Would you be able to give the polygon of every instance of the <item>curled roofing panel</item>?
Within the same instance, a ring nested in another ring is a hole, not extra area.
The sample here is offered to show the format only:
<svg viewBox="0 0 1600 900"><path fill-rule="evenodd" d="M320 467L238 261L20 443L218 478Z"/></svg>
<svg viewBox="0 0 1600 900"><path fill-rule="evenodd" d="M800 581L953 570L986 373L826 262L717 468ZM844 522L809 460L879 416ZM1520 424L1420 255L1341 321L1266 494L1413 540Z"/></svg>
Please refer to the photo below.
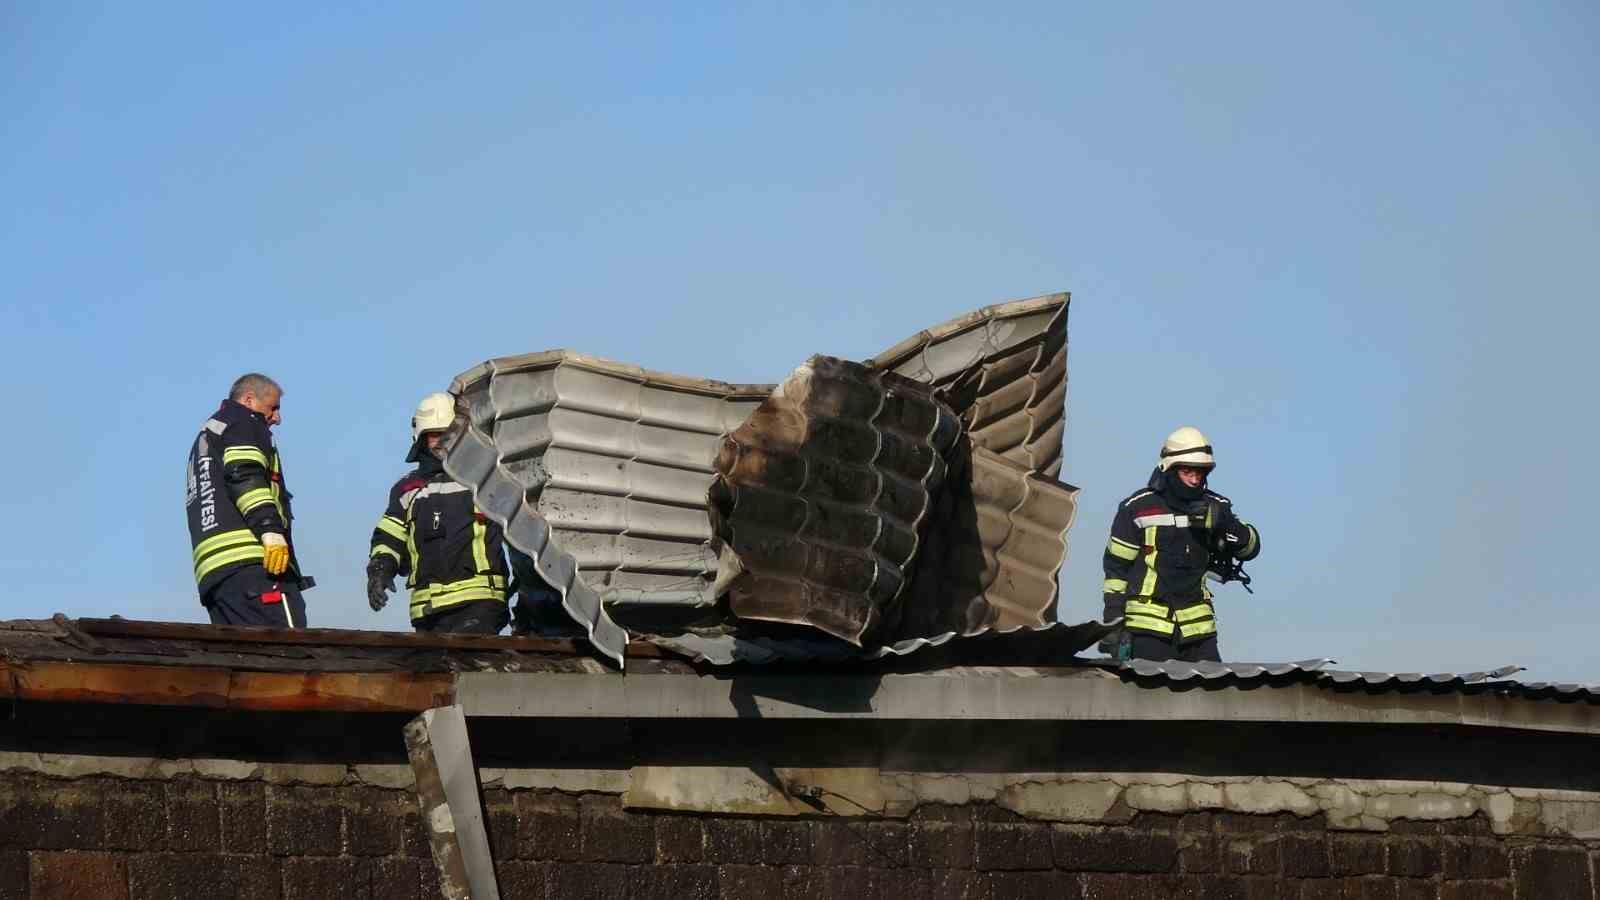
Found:
<svg viewBox="0 0 1600 900"><path fill-rule="evenodd" d="M833 357L815 356L795 370L740 426L722 439L709 496L712 526L739 570L727 586L731 612L742 618L809 625L860 647L885 622L891 623L918 549L932 493L944 479L944 456L960 433L955 417L926 384Z"/></svg>
<svg viewBox="0 0 1600 900"><path fill-rule="evenodd" d="M505 527L506 538L562 596L564 605L599 648L620 663L628 636L604 611L607 602L708 603L716 566L705 502L719 436L737 426L771 391L770 385L739 385L654 372L569 351L559 350L491 360L457 377L450 387L462 412L447 438L446 472L473 489L478 506Z"/></svg>
<svg viewBox="0 0 1600 900"><path fill-rule="evenodd" d="M774 527L723 560L773 551L752 568L808 573L783 583L796 590L744 590L738 601L739 613L816 624L827 618L811 587L833 583L808 566L825 557L842 565L823 568L842 577L843 587L871 600L841 612L825 629L860 641L877 624L885 640L921 642L993 628L1036 627L1053 616L1055 583L1073 510L1072 488L1052 481L1059 468L1064 405L1067 294L995 305L921 332L856 369L854 388L870 382L895 405L922 394L910 384L884 392L897 375L931 386L938 398L948 398L973 445L968 494L953 502L968 518L939 528L945 552L961 551L959 564L944 560L941 571L959 580L940 592L924 574L918 601L944 605L907 627L898 618L909 568L930 555L919 551L921 532L951 429L941 426L914 440L909 424L869 426L879 446L878 477L886 487L867 515L848 515L843 506L788 535ZM620 662L627 635L607 615L606 605L708 606L721 585L706 503L721 436L738 428L772 393L771 385L739 385L658 373L565 350L490 360L459 376L451 386L462 411L447 440L446 471L472 488L480 508L505 526L507 542L562 595L564 606L601 649ZM839 434L854 428L850 416L838 413L826 426ZM792 496L823 489L815 482Z"/></svg>
<svg viewBox="0 0 1600 900"><path fill-rule="evenodd" d="M1061 293L986 307L924 330L865 362L868 366L891 371L936 386L957 412L975 444L1022 464L1029 469L1055 478L1060 472L1066 386L1067 313L1070 295Z"/></svg>
<svg viewBox="0 0 1600 900"><path fill-rule="evenodd" d="M1068 533L1076 514L1077 488L1029 472L1024 465L983 448L962 446L937 500L910 587L902 604L903 615L897 632L902 638L950 633L970 636L984 631L1042 627L1056 620L1058 576L1068 550Z"/></svg>

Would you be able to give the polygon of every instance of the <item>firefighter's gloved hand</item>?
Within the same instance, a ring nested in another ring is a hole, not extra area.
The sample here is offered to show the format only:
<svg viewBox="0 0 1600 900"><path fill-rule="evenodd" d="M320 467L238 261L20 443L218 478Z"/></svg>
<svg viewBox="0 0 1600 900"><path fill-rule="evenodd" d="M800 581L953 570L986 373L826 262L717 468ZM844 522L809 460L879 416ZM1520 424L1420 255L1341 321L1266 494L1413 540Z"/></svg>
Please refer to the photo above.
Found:
<svg viewBox="0 0 1600 900"><path fill-rule="evenodd" d="M1213 549L1217 551L1227 553L1231 551L1230 536L1237 530L1238 522L1230 507L1216 500L1208 500L1206 507L1204 521L1201 527L1206 531Z"/></svg>
<svg viewBox="0 0 1600 900"><path fill-rule="evenodd" d="M385 554L379 554L370 560L366 569L369 605L373 611L380 611L388 602L388 593L395 591L393 580L398 572L398 564L393 558Z"/></svg>
<svg viewBox="0 0 1600 900"><path fill-rule="evenodd" d="M1097 648L1105 655L1114 659L1125 661L1130 658L1131 644L1131 639L1125 628L1118 628L1101 639Z"/></svg>
<svg viewBox="0 0 1600 900"><path fill-rule="evenodd" d="M1207 500L1202 528L1215 535L1226 529L1229 521L1232 517L1231 510L1218 500Z"/></svg>
<svg viewBox="0 0 1600 900"><path fill-rule="evenodd" d="M282 574L288 568L289 558L289 548L284 535L266 531L260 538L265 551L263 566L269 574L276 576Z"/></svg>

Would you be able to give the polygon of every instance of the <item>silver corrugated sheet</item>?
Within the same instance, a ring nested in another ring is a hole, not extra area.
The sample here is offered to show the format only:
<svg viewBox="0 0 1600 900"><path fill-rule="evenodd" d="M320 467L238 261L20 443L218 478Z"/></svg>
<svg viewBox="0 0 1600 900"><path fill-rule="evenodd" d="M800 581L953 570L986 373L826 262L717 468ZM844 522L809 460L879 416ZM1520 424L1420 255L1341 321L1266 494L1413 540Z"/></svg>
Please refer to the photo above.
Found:
<svg viewBox="0 0 1600 900"><path fill-rule="evenodd" d="M450 388L463 409L447 440L446 471L473 489L480 508L505 526L507 540L562 595L564 606L602 651L620 662L627 635L607 615L607 605L638 604L680 609L709 606L715 597L719 567L706 500L721 436L737 429L773 391L773 385L738 385L659 373L563 350L490 360L458 377ZM788 609L777 621L804 622L863 641L875 625L887 640L928 641L995 628L1036 627L1053 617L1056 579L1073 513L1072 488L1057 483L1064 404L1067 294L996 305L929 329L856 368L882 385L903 375L948 400L973 446L966 520L939 526L941 547L965 560L959 570L943 564L953 586L934 592L932 574L923 574L917 600L943 605L939 614L901 620L909 568L928 557L918 549L929 494L949 443L943 426L914 441L909 424L869 428L881 444L904 438L905 462L942 460L923 470L873 464L894 474L872 514L850 517L838 506L829 525L813 519L805 535L774 528L724 558L759 555L760 549L787 544L765 560L802 572L836 543L851 548L857 565L832 567L865 604L826 625L826 605L801 592L749 605L758 592L751 583L736 599L737 611L756 616L761 605ZM846 540L869 522L877 529L870 540ZM827 427L848 431L849 416L840 411ZM925 397L920 385L882 394Z"/></svg>
<svg viewBox="0 0 1600 900"><path fill-rule="evenodd" d="M1528 689L1536 686L1499 681L1521 671L1523 667L1512 665L1489 670L1461 674L1449 673L1426 674L1336 670L1330 668L1337 661L1324 658L1288 663L1233 663L1132 660L1121 663L1121 669L1139 677L1181 682L1198 679L1208 681L1223 679L1246 682L1293 675L1311 675L1316 681L1332 686L1360 686L1366 688L1399 689L1411 686L1434 688L1455 688L1495 682L1501 686Z"/></svg>
<svg viewBox="0 0 1600 900"><path fill-rule="evenodd" d="M945 458L961 429L949 407L934 399L931 386L833 357L814 356L790 375L739 427L723 439L710 492L711 525L739 570L727 585L731 611L740 618L808 625L860 647L893 623L925 525L931 494L944 482Z"/></svg>
<svg viewBox="0 0 1600 900"><path fill-rule="evenodd" d="M708 604L717 564L705 501L720 436L736 427L771 391L772 385L738 385L647 371L637 367L561 350L491 360L457 377L450 387L463 411L447 439L446 472L473 488L478 505L505 528L507 542L531 558L540 575L562 594L564 606L603 652L620 663L628 636L607 615L604 604L618 601Z"/></svg>
<svg viewBox="0 0 1600 900"><path fill-rule="evenodd" d="M865 362L870 367L888 370L938 387L961 418L974 443L1052 478L1059 476L1065 418L1067 329L1066 323L1070 294L1060 293L986 307L918 333Z"/></svg>
<svg viewBox="0 0 1600 900"><path fill-rule="evenodd" d="M869 649L857 648L842 641L808 637L778 638L745 635L723 630L647 636L648 641L697 661L715 665L792 663L868 661L906 655L925 648L947 646L964 639L953 632L924 638L905 639ZM1056 623L1035 629L1011 629L989 632L981 637L993 639L1014 635L1036 642L1047 641L1062 662L1093 645L1116 628L1115 624L1094 621L1075 624Z"/></svg>

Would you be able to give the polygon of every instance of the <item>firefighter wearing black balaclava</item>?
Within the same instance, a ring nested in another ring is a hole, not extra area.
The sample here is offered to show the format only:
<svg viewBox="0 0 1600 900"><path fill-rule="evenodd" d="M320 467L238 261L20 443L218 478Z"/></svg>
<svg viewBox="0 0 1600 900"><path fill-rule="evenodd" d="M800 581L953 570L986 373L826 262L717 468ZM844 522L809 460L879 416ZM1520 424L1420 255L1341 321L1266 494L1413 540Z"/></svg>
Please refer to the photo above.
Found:
<svg viewBox="0 0 1600 900"><path fill-rule="evenodd" d="M1103 596L1106 621L1123 618L1123 630L1102 642L1102 650L1117 657L1157 660L1220 661L1213 596L1206 584L1207 573L1255 558L1261 549L1257 528L1238 519L1229 500L1206 487L1215 462L1210 441L1196 428L1184 426L1171 433L1164 442L1158 464L1146 488L1123 500L1118 508L1103 558Z"/></svg>
<svg viewBox="0 0 1600 900"><path fill-rule="evenodd" d="M367 573L369 604L374 611L384 608L396 574L408 575L411 623L417 631L496 634L508 624L508 573L501 527L477 509L470 489L446 475L441 460L440 440L455 418L455 400L449 393L435 393L423 398L412 419L412 446L406 460L418 465L390 489L389 502L372 535Z"/></svg>

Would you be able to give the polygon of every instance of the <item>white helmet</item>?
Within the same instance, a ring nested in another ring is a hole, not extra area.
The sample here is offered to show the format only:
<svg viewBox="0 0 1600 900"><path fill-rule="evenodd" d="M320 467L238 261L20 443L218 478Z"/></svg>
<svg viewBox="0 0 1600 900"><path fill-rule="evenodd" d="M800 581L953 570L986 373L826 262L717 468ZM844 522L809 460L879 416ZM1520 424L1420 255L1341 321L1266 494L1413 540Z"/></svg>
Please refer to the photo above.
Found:
<svg viewBox="0 0 1600 900"><path fill-rule="evenodd" d="M420 457L422 436L427 433L447 430L455 419L455 399L450 393L438 392L424 397L418 406L411 422L413 445L407 461L414 462Z"/></svg>
<svg viewBox="0 0 1600 900"><path fill-rule="evenodd" d="M1183 426L1174 431L1164 440L1160 455L1159 466L1163 473L1175 465L1182 465L1209 469L1214 468L1215 464L1210 443L1206 436L1196 428L1189 426Z"/></svg>

